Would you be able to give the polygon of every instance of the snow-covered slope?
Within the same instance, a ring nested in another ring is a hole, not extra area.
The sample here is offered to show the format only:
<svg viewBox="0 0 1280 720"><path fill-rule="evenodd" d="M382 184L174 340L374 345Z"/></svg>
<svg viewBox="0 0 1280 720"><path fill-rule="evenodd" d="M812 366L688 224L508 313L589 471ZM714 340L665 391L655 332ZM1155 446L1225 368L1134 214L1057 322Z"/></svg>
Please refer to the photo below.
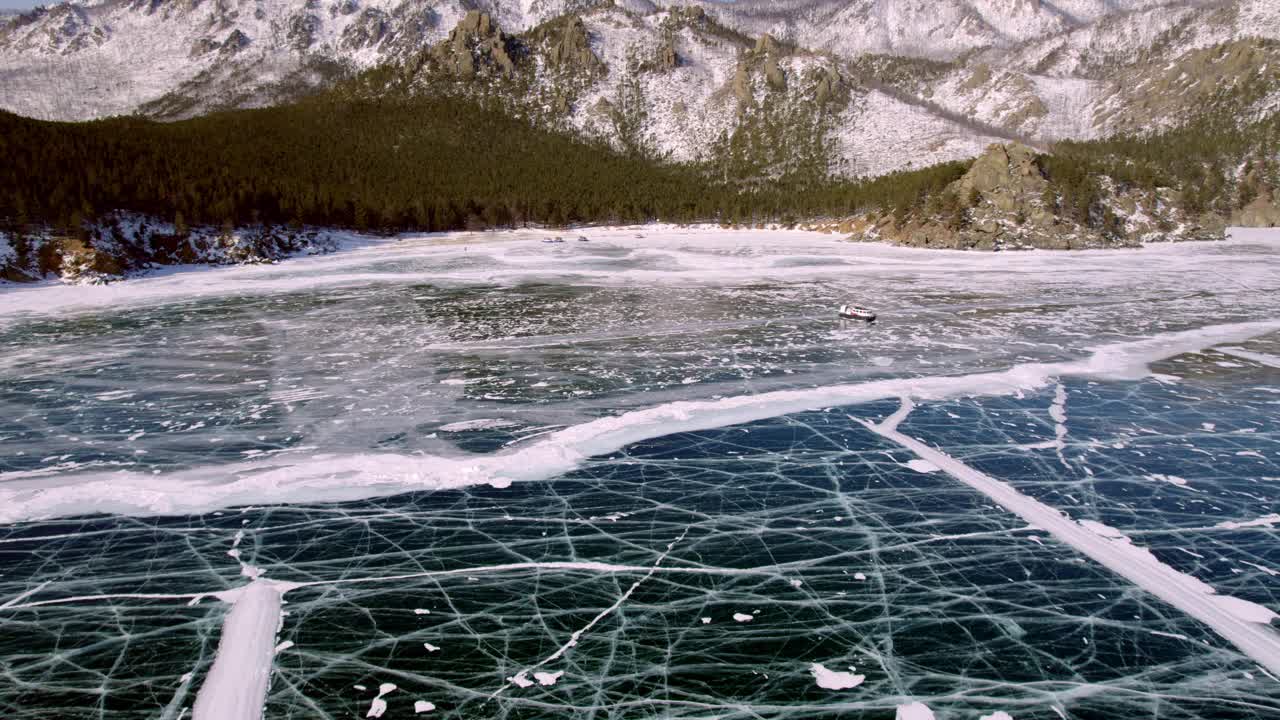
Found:
<svg viewBox="0 0 1280 720"><path fill-rule="evenodd" d="M54 119L81 119L133 112L171 92L189 92L194 110L223 105L262 105L318 82L343 69L360 69L397 58L442 38L475 5L492 13L502 24L519 29L561 13L572 1L525 0L519 3L458 0L105 0L100 2L66 3L25 14L0 29L0 106L29 116Z"/></svg>
<svg viewBox="0 0 1280 720"><path fill-rule="evenodd" d="M485 12L506 33L525 32L568 12L581 15L591 51L604 65L567 95L543 92L568 129L640 145L676 160L706 160L744 125L786 125L780 147L821 144L831 170L843 175L868 175L974 155L992 141L1016 138L1035 145L1063 138L1091 138L1176 124L1234 87L1248 85L1250 113L1273 112L1280 103L1280 53L1271 41L1280 38L1280 0L740 0L736 2L650 0L93 0L41 9L0 23L0 108L39 118L75 120L135 112L173 119L223 108L279 103L364 68L416 58L445 38L470 9ZM544 86L558 81L543 62L533 73ZM756 40L767 32L779 40L765 49Z"/></svg>
<svg viewBox="0 0 1280 720"><path fill-rule="evenodd" d="M1005 47L1029 40L1059 34L1103 19L1147 8L1211 4L1213 0L1185 0L1171 3L1166 0L740 0L730 3L704 3L710 13L725 24L751 34L770 33L793 42L847 56L874 53L951 59L965 52L988 47Z"/></svg>

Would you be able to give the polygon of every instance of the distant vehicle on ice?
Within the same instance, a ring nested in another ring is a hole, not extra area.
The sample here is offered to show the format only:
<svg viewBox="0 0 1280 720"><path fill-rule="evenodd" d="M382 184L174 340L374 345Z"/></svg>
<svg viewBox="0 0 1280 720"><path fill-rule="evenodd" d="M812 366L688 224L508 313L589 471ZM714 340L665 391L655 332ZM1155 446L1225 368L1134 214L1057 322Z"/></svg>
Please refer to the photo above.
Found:
<svg viewBox="0 0 1280 720"><path fill-rule="evenodd" d="M860 320L868 322L874 322L876 318L876 314L869 309L853 305L843 304L838 309L838 315L842 318Z"/></svg>

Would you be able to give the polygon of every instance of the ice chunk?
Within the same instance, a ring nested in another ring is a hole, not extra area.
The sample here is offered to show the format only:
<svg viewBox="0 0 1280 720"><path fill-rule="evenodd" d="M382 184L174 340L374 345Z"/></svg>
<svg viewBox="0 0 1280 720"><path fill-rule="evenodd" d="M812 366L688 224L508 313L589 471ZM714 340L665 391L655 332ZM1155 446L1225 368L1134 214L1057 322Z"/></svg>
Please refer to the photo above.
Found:
<svg viewBox="0 0 1280 720"><path fill-rule="evenodd" d="M553 673L543 672L535 672L534 677L541 686L550 686L555 685L559 678L563 675L564 671L558 671Z"/></svg>
<svg viewBox="0 0 1280 720"><path fill-rule="evenodd" d="M865 681L865 675L855 673L856 668L850 667L848 672L833 671L828 669L820 663L813 663L810 667L810 671L819 687L826 689L838 690L849 689L859 686Z"/></svg>

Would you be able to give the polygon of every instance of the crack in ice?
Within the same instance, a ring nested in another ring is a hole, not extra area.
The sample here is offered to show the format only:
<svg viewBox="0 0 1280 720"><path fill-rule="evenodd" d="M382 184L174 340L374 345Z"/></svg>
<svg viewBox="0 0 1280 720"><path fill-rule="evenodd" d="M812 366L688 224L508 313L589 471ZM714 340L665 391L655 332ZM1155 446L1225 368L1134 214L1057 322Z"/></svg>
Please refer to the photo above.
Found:
<svg viewBox="0 0 1280 720"><path fill-rule="evenodd" d="M667 545L666 550L659 556L646 574L635 582L607 608L603 610L584 626L570 635L570 639L563 644L553 653L536 664L514 674L505 685L494 691L490 698L494 698L513 684L521 686L532 681L527 680L528 675L561 657L577 644L580 638L595 625L618 609L642 584L656 573L659 567L676 545L682 541L688 533L687 527L677 538Z"/></svg>
<svg viewBox="0 0 1280 720"><path fill-rule="evenodd" d="M1269 609L1239 598L1216 594L1213 588L1197 578L1180 572L1161 562L1146 549L1133 546L1130 540L1111 528L1094 523L1104 529L1093 529L1082 521L1074 521L1059 511L1020 492L1008 484L972 468L944 453L898 431L897 427L913 407L909 399L903 397L900 409L882 423L859 420L871 431L902 446L938 466L945 472L1106 567L1207 625L1251 658L1275 673L1280 673L1280 634L1267 624L1277 615Z"/></svg>

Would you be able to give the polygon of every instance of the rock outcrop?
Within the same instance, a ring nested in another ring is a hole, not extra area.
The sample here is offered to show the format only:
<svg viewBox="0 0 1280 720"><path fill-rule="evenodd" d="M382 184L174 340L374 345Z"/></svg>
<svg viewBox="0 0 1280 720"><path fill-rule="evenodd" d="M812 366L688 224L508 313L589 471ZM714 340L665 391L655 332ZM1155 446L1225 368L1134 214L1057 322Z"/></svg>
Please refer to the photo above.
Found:
<svg viewBox="0 0 1280 720"><path fill-rule="evenodd" d="M513 39L501 31L488 13L472 9L455 27L446 39L431 48L430 58L447 73L461 79L472 79L479 75L496 74L509 77L516 72L515 47Z"/></svg>
<svg viewBox="0 0 1280 720"><path fill-rule="evenodd" d="M558 69L581 70L593 73L604 69L604 64L591 49L589 36L582 18L576 15L570 17L549 32L545 49L545 58L549 67Z"/></svg>
<svg viewBox="0 0 1280 720"><path fill-rule="evenodd" d="M667 71L676 69L679 65L679 57L676 52L673 38L668 37L666 41L660 49L657 60L657 66L660 71Z"/></svg>
<svg viewBox="0 0 1280 720"><path fill-rule="evenodd" d="M824 69L817 82L814 98L817 105L823 105L837 97L844 87L844 81L837 69L829 67Z"/></svg>
<svg viewBox="0 0 1280 720"><path fill-rule="evenodd" d="M740 110L754 103L754 92L751 79L753 71L763 74L766 88L772 92L785 92L788 86L786 73L780 63L783 53L781 47L773 37L767 33L760 36L752 49L741 54L736 67L732 87L733 92L738 101Z"/></svg>
<svg viewBox="0 0 1280 720"><path fill-rule="evenodd" d="M1222 239L1225 225L1217 216L1191 217L1177 209L1176 192L1167 188L1148 190L1118 188L1109 178L1099 178L1099 193L1093 204L1084 211L1089 221L1081 222L1079 212L1068 214L1058 204L1059 192L1042 168L1036 151L1020 143L991 145L961 177L927 199L924 206L898 213L878 212L847 220L838 227L856 240L882 240L901 245L936 248L990 250L1015 249L1068 249L1135 246L1152 241Z"/></svg>
<svg viewBox="0 0 1280 720"><path fill-rule="evenodd" d="M0 231L0 280L24 283L53 277L69 283L96 283L144 272L154 267L178 264L236 264L270 262L293 255L324 253L338 248L337 236L333 231L275 226L259 226L251 228L219 228L204 226L187 229L140 216L123 215L105 218L101 223L84 226L73 235L53 232L49 228L20 234Z"/></svg>
<svg viewBox="0 0 1280 720"><path fill-rule="evenodd" d="M1231 216L1231 224L1248 227L1263 227L1267 228L1280 227L1280 205L1270 191L1265 191Z"/></svg>

